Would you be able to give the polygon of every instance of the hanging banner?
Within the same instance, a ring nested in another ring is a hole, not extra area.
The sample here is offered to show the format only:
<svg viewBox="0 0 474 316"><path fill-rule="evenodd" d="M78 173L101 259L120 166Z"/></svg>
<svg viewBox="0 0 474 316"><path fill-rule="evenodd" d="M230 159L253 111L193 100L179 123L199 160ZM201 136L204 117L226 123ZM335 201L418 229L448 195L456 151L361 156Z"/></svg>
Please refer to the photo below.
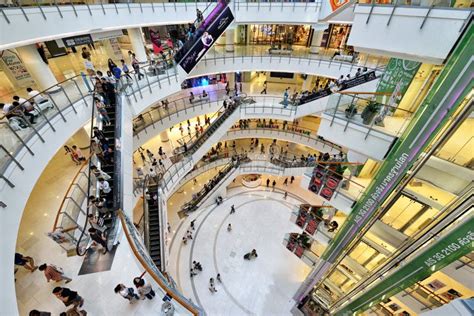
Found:
<svg viewBox="0 0 474 316"><path fill-rule="evenodd" d="M336 313L336 315L352 315L359 311L364 311L384 300L381 298L388 298L402 291L416 283L423 280L431 275L435 272L440 270L464 255L468 254L474 250L474 217L472 217L460 225L452 229L450 233L440 239L423 252L417 256L411 261L406 263L400 268L375 286L367 291L356 299L351 300L344 308Z"/></svg>
<svg viewBox="0 0 474 316"><path fill-rule="evenodd" d="M21 60L18 55L14 51L10 50L5 50L0 53L1 61L4 66L5 73L11 82L15 85L19 87L29 87L36 84L34 80L23 64Z"/></svg>
<svg viewBox="0 0 474 316"><path fill-rule="evenodd" d="M398 90L397 94L398 102L405 93L422 63L418 62L412 61L395 58L391 58L381 79L378 84L376 91L377 92L389 93L393 94L397 90ZM382 98L386 96L377 96L376 101L380 103L384 103ZM395 107L399 105L396 103Z"/></svg>
<svg viewBox="0 0 474 316"><path fill-rule="evenodd" d="M189 74L199 61L212 46L217 39L224 32L234 19L234 17L230 9L225 2L220 1L217 5L202 23L193 35L192 39L190 39L176 55L175 58L176 62L182 67L185 72Z"/></svg>

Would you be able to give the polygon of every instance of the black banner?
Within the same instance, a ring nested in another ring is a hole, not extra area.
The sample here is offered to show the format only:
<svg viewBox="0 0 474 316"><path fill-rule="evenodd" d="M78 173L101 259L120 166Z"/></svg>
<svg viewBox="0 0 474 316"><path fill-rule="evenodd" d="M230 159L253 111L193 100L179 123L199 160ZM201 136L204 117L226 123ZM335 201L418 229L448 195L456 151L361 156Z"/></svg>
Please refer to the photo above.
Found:
<svg viewBox="0 0 474 316"><path fill-rule="evenodd" d="M70 47L81 45L89 44L93 43L93 41L91 35L87 34L82 34L84 35L80 35L71 37L63 38L62 40L65 46L69 48Z"/></svg>
<svg viewBox="0 0 474 316"><path fill-rule="evenodd" d="M371 71L364 74L358 76L354 78L347 80L345 80L342 84L341 83L340 90L344 90L363 84L373 80L377 78L376 77L375 71Z"/></svg>
<svg viewBox="0 0 474 316"><path fill-rule="evenodd" d="M193 37L194 41L193 45L180 61L178 62L185 72L189 74L199 61L212 46L218 38L234 20L234 17L229 7L227 5L213 22L204 30L199 29Z"/></svg>

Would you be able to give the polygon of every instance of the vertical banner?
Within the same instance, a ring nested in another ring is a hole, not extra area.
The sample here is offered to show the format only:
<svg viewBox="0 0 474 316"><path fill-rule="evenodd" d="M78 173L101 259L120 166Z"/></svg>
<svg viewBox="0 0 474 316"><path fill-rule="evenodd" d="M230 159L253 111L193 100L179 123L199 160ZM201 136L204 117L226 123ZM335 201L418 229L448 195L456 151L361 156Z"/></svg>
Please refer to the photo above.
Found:
<svg viewBox="0 0 474 316"><path fill-rule="evenodd" d="M186 45L181 49L184 51L178 53L175 58L176 62L182 67L185 72L189 74L199 61L211 47L217 39L226 29L230 25L234 19L234 17L229 7L224 2L219 2L217 6L202 23L190 40L191 44L190 45Z"/></svg>
<svg viewBox="0 0 474 316"><path fill-rule="evenodd" d="M29 87L35 85L35 81L34 80L25 67L18 55L14 51L10 50L5 50L0 53L2 67L5 71L5 73L11 82L13 84L19 87Z"/></svg>
<svg viewBox="0 0 474 316"><path fill-rule="evenodd" d="M394 94L395 91L398 96L399 100L404 95L408 88L412 80L416 74L421 64L420 62L406 60L395 58L391 58L387 66L384 74L379 82L377 87L376 92L381 92ZM385 96L377 96L376 100L380 103L384 103L382 99Z"/></svg>

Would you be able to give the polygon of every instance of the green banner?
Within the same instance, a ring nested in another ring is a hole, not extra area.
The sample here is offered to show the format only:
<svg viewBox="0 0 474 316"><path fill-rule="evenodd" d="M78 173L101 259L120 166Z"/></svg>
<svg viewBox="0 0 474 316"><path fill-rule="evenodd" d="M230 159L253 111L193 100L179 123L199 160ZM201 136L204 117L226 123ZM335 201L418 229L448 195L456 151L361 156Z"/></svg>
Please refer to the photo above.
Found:
<svg viewBox="0 0 474 316"><path fill-rule="evenodd" d="M469 219L460 225L452 228L451 232L437 241L419 255L382 281L359 297L348 304L334 314L345 316L364 311L384 300L392 296L409 287L417 282L425 279L435 272L443 268L459 258L473 251L474 247L474 216Z"/></svg>
<svg viewBox="0 0 474 316"><path fill-rule="evenodd" d="M395 58L391 58L386 67L384 74L378 84L376 92L383 92L391 94L389 105L396 107L405 93L422 63ZM387 96L377 96L375 100L379 103L388 103L383 100Z"/></svg>
<svg viewBox="0 0 474 316"><path fill-rule="evenodd" d="M458 109L466 95L474 88L473 74L474 36L474 27L471 23L451 55L442 71L405 131L392 148L387 158L383 163L377 175L368 187L364 195L359 200L343 225L321 257L326 265L320 275L326 272L342 251L353 239L361 228L365 226L379 207L397 186L402 178L416 160L446 123L451 115Z"/></svg>

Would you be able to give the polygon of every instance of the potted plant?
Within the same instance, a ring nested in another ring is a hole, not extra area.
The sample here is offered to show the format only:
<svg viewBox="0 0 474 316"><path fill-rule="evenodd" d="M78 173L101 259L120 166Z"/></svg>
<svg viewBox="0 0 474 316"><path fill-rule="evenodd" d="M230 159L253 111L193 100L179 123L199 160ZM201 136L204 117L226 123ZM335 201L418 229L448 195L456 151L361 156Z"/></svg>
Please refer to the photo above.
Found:
<svg viewBox="0 0 474 316"><path fill-rule="evenodd" d="M345 115L347 119L350 119L354 117L357 113L357 109L355 104L353 103L351 103L345 110Z"/></svg>
<svg viewBox="0 0 474 316"><path fill-rule="evenodd" d="M376 102L371 101L364 109L361 114L361 116L363 120L363 124L368 125L370 124L378 112L379 106Z"/></svg>

